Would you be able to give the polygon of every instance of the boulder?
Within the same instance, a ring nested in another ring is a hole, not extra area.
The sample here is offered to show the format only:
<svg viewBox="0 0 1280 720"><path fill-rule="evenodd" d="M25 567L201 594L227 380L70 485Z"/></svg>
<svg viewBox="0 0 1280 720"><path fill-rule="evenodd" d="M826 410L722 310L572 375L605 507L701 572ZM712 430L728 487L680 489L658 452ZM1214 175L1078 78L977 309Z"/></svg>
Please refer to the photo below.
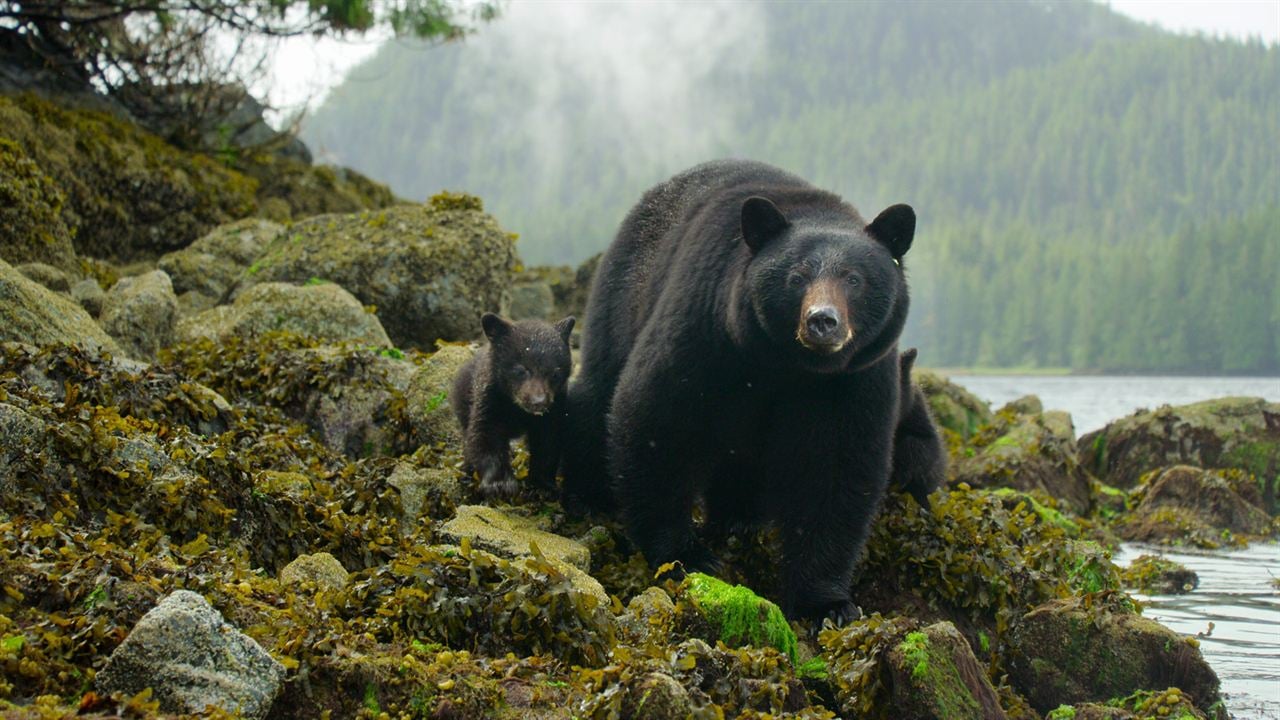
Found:
<svg viewBox="0 0 1280 720"><path fill-rule="evenodd" d="M695 705L688 691L675 679L668 674L660 672L651 672L631 679L626 686L622 716L634 720L669 720L675 718L684 718L693 716Z"/></svg>
<svg viewBox="0 0 1280 720"><path fill-rule="evenodd" d="M554 316L556 312L555 299L550 285L542 281L522 281L514 284L511 289L510 309L508 314L510 318L516 320L533 319L551 321L556 320Z"/></svg>
<svg viewBox="0 0 1280 720"><path fill-rule="evenodd" d="M1205 661L1194 638L1180 636L1156 622L1108 603L1076 597L1051 601L1025 614L1015 625L1011 633L1010 676L1016 688L1026 696L1036 710L1044 714L1062 705L1104 701L1153 688L1177 687L1193 699L1196 706L1208 714L1221 708L1218 677Z"/></svg>
<svg viewBox="0 0 1280 720"><path fill-rule="evenodd" d="M27 278L36 282L48 289L56 292L65 293L69 292L71 285L71 277L65 272L53 266L40 262L30 262L14 267L17 271Z"/></svg>
<svg viewBox="0 0 1280 720"><path fill-rule="evenodd" d="M666 591L657 587L649 587L632 598L618 619L619 629L627 641L636 646L644 647L651 639L661 643L667 642L672 633L676 611L675 605Z"/></svg>
<svg viewBox="0 0 1280 720"><path fill-rule="evenodd" d="M984 668L976 659L968 643L952 623L943 621L907 634L888 651L887 660L894 716L906 720L931 720L935 718L985 720L1002 720L1006 715Z"/></svg>
<svg viewBox="0 0 1280 720"><path fill-rule="evenodd" d="M100 317L100 324L105 331L117 340L128 355L138 360L152 360L159 350L172 344L175 336L178 306L169 276L164 271L156 270L141 275L123 278L107 292Z"/></svg>
<svg viewBox="0 0 1280 720"><path fill-rule="evenodd" d="M397 462L387 479L387 484L398 490L400 502L399 524L402 534L410 535L419 527L424 519L447 517L446 511L452 515L463 498L463 489L456 471L441 468L425 467L402 460Z"/></svg>
<svg viewBox="0 0 1280 720"><path fill-rule="evenodd" d="M1114 527L1122 538L1130 541L1181 544L1187 543L1204 547L1217 547L1227 534L1251 537L1270 535L1273 531L1271 517L1241 496L1232 485L1218 473L1182 464L1156 472L1147 483L1135 493L1130 502L1137 504L1132 511L1118 520Z"/></svg>
<svg viewBox="0 0 1280 720"><path fill-rule="evenodd" d="M366 305L371 305L392 341L401 348L433 349L438 339L453 340L475 338L480 332L479 317L486 311L500 311L507 305L515 256L513 236L500 228L492 217L484 213L479 200L468 196L438 195L428 203L353 214L319 216L294 225L286 236L276 239L240 278L235 295L260 282L282 281L301 284L316 276L340 284Z"/></svg>
<svg viewBox="0 0 1280 720"><path fill-rule="evenodd" d="M1018 415L1039 415L1045 412L1042 402L1039 397L1033 394L1029 394L1018 398L1009 402L997 411L997 414L1008 413L1012 413Z"/></svg>
<svg viewBox="0 0 1280 720"><path fill-rule="evenodd" d="M107 661L95 680L98 691L103 694L119 692L131 696L150 688L162 711L170 713L198 713L210 706L248 718L265 718L283 683L285 669L268 655L257 642L232 627L201 595L185 590L178 590L169 595L143 617Z"/></svg>
<svg viewBox="0 0 1280 720"><path fill-rule="evenodd" d="M291 562L281 570L279 577L281 583L293 587L309 585L321 590L339 590L346 586L350 575L338 560L328 553L322 552L313 554L301 555Z"/></svg>
<svg viewBox="0 0 1280 720"><path fill-rule="evenodd" d="M406 400L406 412L417 436L429 443L453 445L460 448L462 440L461 429L451 405L450 397L454 378L462 366L475 355L476 349L467 345L445 344L415 370L405 392Z"/></svg>
<svg viewBox="0 0 1280 720"><path fill-rule="evenodd" d="M773 647L787 655L795 663L797 656L797 638L779 607L774 603L758 595L750 589L740 585L731 585L714 577L701 573L691 573L681 587L712 631L708 641L720 641L731 647L749 646L760 647Z"/></svg>
<svg viewBox="0 0 1280 720"><path fill-rule="evenodd" d="M1152 555L1144 554L1132 561L1128 567L1122 570L1121 577L1125 587L1147 594L1156 595L1183 594L1190 592L1198 586L1198 575L1192 570L1172 560Z"/></svg>
<svg viewBox="0 0 1280 720"><path fill-rule="evenodd" d="M270 242L285 232L284 226L263 219L249 218L215 228L186 247L162 256L157 267L170 275L175 293L181 298L194 295L184 303L197 307L202 302L215 304L221 301L239 277L263 251Z"/></svg>
<svg viewBox="0 0 1280 720"><path fill-rule="evenodd" d="M940 427L956 435L961 440L967 440L981 427L993 421L994 417L989 405L962 387L935 373L915 368L912 375L915 382L922 390L928 401L934 418Z"/></svg>
<svg viewBox="0 0 1280 720"><path fill-rule="evenodd" d="M393 403L400 398L414 371L414 366L406 360L384 355L362 355L360 361L353 363L350 351L339 346L291 351L287 361L305 367L316 382L309 383L303 394L291 399L290 414L306 423L329 448L352 457L367 457L378 454L386 454L400 448L400 440L389 416Z"/></svg>
<svg viewBox="0 0 1280 720"><path fill-rule="evenodd" d="M88 348L107 350L115 355L122 351L114 339L106 333L80 305L26 278L4 261L0 259L0 342L13 341L39 345L58 343L76 344Z"/></svg>
<svg viewBox="0 0 1280 720"><path fill-rule="evenodd" d="M974 453L955 459L950 467L952 483L965 483L977 488L1006 487L1025 492L1042 492L1076 514L1087 515L1092 503L1091 476L1077 463L1070 419L1066 413L1055 412L1031 415L1001 412L981 433L971 438L970 446Z"/></svg>
<svg viewBox="0 0 1280 720"><path fill-rule="evenodd" d="M1105 482L1119 488L1132 488L1143 474L1164 466L1186 464L1206 468L1235 468L1254 474L1261 486L1265 509L1275 513L1275 483L1280 470L1280 404L1257 398L1234 397L1211 400L1183 406L1165 406L1153 411L1139 412L1111 423L1102 429L1085 435L1078 442L1080 462Z"/></svg>
<svg viewBox="0 0 1280 720"><path fill-rule="evenodd" d="M46 424L40 419L30 414L21 408L5 402L0 402L0 497L7 497L17 491L17 474L23 470L20 461L29 456L50 456L50 438Z"/></svg>
<svg viewBox="0 0 1280 720"><path fill-rule="evenodd" d="M272 331L286 331L330 343L347 341L376 348L390 348L391 343L376 317L370 313L347 291L333 283L319 282L300 286L283 283L266 283L254 286L236 298L232 304L219 306L186 318L179 323L177 333L179 340L190 341L203 336L219 342L232 335L250 339Z"/></svg>
<svg viewBox="0 0 1280 720"><path fill-rule="evenodd" d="M71 233L61 214L65 199L62 190L27 153L22 146L6 138L0 138L0 259L15 265L26 263L43 263L67 272L74 272L77 266Z"/></svg>
<svg viewBox="0 0 1280 720"><path fill-rule="evenodd" d="M70 296L88 313L95 318L100 315L105 301L106 293L95 279L87 278L72 285L70 289Z"/></svg>

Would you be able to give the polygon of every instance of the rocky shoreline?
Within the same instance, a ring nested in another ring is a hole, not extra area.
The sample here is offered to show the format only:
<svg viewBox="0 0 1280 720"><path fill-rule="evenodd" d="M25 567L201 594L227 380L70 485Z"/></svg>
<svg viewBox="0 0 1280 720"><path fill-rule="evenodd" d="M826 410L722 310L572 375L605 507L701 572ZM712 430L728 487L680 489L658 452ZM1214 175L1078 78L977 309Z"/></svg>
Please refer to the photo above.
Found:
<svg viewBox="0 0 1280 720"><path fill-rule="evenodd" d="M1239 397L1139 413L1077 439L1069 417L1028 397L995 411L940 375L915 374L949 442L952 476L929 510L895 492L875 525L853 594L867 616L840 629L788 621L767 598L780 596L767 531L718 539L725 575L659 584L612 517L577 518L532 489L500 507L486 506L460 468L460 438L446 398L452 374L471 356L483 310L546 318L581 313L593 268L523 268L512 236L473 197L445 193L416 205L334 169L263 159L251 175L167 147L104 116L18 95L0 98L0 159L0 189L10 201L0 276L0 717L153 716L512 718L1226 718L1216 676L1191 639L1149 621L1124 588L1195 588L1194 578L1155 561L1116 568L1109 551L1121 540L1217 547L1275 536L1280 404Z"/></svg>

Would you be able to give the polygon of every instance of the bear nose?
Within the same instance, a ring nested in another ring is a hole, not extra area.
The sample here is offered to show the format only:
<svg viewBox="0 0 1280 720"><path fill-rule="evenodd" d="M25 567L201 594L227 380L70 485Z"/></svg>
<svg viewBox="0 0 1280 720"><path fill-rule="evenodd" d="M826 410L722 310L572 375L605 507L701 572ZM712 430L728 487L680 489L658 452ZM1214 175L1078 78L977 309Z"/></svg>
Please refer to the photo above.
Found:
<svg viewBox="0 0 1280 720"><path fill-rule="evenodd" d="M809 332L815 339L825 339L834 333L839 325L838 315L834 307L828 306L821 306L810 308L806 316L806 325Z"/></svg>

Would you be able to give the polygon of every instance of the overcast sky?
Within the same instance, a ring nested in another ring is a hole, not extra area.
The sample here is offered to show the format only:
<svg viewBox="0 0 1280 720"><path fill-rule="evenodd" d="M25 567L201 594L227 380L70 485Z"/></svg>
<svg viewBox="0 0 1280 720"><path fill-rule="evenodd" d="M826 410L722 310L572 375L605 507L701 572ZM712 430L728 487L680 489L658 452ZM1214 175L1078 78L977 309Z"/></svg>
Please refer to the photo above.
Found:
<svg viewBox="0 0 1280 720"><path fill-rule="evenodd" d="M1269 44L1280 42L1280 0L1110 0L1109 5L1116 11L1142 21L1152 23L1174 32L1193 33L1200 32L1215 36L1238 38L1259 37ZM270 80L270 99L273 106L284 109L299 107L304 101L316 106L327 90L338 83L348 69L373 53L386 36L372 36L345 42L327 38L320 39L298 38L285 42L276 53Z"/></svg>

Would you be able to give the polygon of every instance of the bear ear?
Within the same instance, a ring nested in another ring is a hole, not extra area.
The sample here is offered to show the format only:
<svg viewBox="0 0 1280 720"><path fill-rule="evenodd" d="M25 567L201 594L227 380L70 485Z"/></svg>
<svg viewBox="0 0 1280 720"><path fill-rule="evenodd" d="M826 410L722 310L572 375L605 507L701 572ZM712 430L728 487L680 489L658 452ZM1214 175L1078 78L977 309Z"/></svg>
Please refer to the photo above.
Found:
<svg viewBox="0 0 1280 720"><path fill-rule="evenodd" d="M481 318L481 322L484 333L492 343L506 336L513 328L512 324L503 318L491 312L485 312Z"/></svg>
<svg viewBox="0 0 1280 720"><path fill-rule="evenodd" d="M889 249L895 259L901 259L911 247L917 218L912 208L905 204L896 204L882 211L866 228L866 232Z"/></svg>
<svg viewBox="0 0 1280 720"><path fill-rule="evenodd" d="M915 363L918 353L918 348L910 348L900 353L900 373L905 375L909 374Z"/></svg>
<svg viewBox="0 0 1280 720"><path fill-rule="evenodd" d="M575 325L576 320L574 316L569 316L557 322L554 326L564 341L568 344L573 329Z"/></svg>
<svg viewBox="0 0 1280 720"><path fill-rule="evenodd" d="M768 242L783 232L791 225L774 203L765 198L756 196L745 199L741 209L741 227L744 240L752 252L756 253Z"/></svg>

